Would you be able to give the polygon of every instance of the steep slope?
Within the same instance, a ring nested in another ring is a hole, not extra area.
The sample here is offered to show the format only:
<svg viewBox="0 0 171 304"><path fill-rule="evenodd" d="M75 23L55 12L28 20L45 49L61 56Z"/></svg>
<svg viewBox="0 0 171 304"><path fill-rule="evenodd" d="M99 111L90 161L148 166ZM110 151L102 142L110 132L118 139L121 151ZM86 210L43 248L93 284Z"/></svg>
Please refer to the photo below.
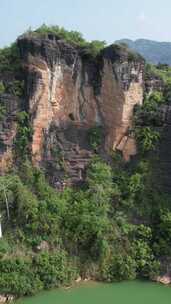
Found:
<svg viewBox="0 0 171 304"><path fill-rule="evenodd" d="M30 114L30 121L33 131L31 146L32 161L36 165L44 167L49 170L54 184L58 184L61 179L61 175L68 175L72 179L81 180L84 169L93 153L89 138L92 128L102 129L100 150L108 152L117 149L121 150L126 160L136 153L136 148L134 139L129 134L133 111L135 104L142 104L143 98L143 80L144 60L138 55L130 52L124 48L114 45L107 47L96 57L86 53L84 49L65 42L55 35L47 35L45 38L38 35L27 34L18 39L18 44L24 69L26 92L26 96L21 103L23 108ZM13 139L11 139L6 150L13 146ZM6 154L2 153L1 158L2 163Z"/></svg>
<svg viewBox="0 0 171 304"><path fill-rule="evenodd" d="M141 56L124 46L114 45L104 48L104 43L94 42L97 48L93 50L92 43L84 41L80 33L66 31L62 28L43 26L35 32L30 32L21 36L13 46L0 51L0 210L3 236L0 240L0 268L1 274L0 289L6 299L8 295L20 296L33 294L43 289L55 288L62 285L70 286L73 281L87 278L110 282L140 278L151 279L167 283L171 282L171 228L171 202L170 198L171 180L171 110L170 106L171 94L171 68L165 65L156 67L148 64L144 70L145 63Z"/></svg>

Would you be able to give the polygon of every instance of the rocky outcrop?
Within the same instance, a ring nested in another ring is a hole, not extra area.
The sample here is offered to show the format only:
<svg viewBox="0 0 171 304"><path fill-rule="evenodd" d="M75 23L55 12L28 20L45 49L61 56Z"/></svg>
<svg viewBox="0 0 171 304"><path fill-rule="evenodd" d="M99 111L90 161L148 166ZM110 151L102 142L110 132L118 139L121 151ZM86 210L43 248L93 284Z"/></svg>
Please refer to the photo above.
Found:
<svg viewBox="0 0 171 304"><path fill-rule="evenodd" d="M0 96L0 147L0 173L6 172L12 166L13 162L13 152L14 140L16 135L17 127L16 120L16 116L20 108L20 100L14 96L7 94L5 94Z"/></svg>
<svg viewBox="0 0 171 304"><path fill-rule="evenodd" d="M12 302L15 298L13 295L0 295L0 304L7 303L8 303Z"/></svg>
<svg viewBox="0 0 171 304"><path fill-rule="evenodd" d="M46 241L41 241L41 243L40 244L36 246L36 250L39 251L48 251L50 248L49 243Z"/></svg>
<svg viewBox="0 0 171 304"><path fill-rule="evenodd" d="M155 277L155 281L159 282L166 285L171 284L171 258L168 256L162 256L160 257L161 273L159 277L158 275L156 279Z"/></svg>
<svg viewBox="0 0 171 304"><path fill-rule="evenodd" d="M159 276L158 277L157 276L156 281L165 285L171 284L171 276L170 276L166 274L167 275Z"/></svg>
<svg viewBox="0 0 171 304"><path fill-rule="evenodd" d="M27 35L20 38L18 42L27 77L27 99L28 107L31 117L33 129L32 152L32 159L34 163L38 165L45 164L50 168L54 167L54 150L59 151L63 151L63 164L67 169L66 170L73 178L82 179L82 172L87 164L93 152L88 143L87 136L88 130L95 126L102 126L104 131L103 145L102 149L108 152L116 149L121 150L126 160L136 153L136 147L134 139L129 133L131 125L133 110L135 104L142 104L143 98L143 78L144 60L139 56L130 54L128 50L115 45L111 45L105 49L95 58L87 54L84 50L69 44L52 35L45 38L35 37Z"/></svg>
<svg viewBox="0 0 171 304"><path fill-rule="evenodd" d="M43 38L38 35L28 34L18 38L18 43L23 64L26 83L26 97L24 101L24 108L30 113L33 136L31 144L31 148L32 160L35 165L42 166L51 172L51 177L54 184L59 184L60 176L62 167L63 173L71 178L71 180L78 181L82 180L84 174L84 170L93 154L93 150L89 143L88 138L89 131L93 127L102 127L102 139L101 152L107 153L117 149L122 151L125 160L129 160L131 156L136 154L136 147L134 138L131 137L130 130L132 122L133 109L136 104L142 104L144 84L143 77L144 61L139 55L130 53L127 49L116 45L112 45L106 48L95 58L84 49L68 43L53 35L48 35ZM10 143L6 145L6 150L2 152L1 163L3 163L10 158L11 148L16 131L15 119L9 125L9 133L3 134L7 138L2 140ZM21 104L19 110L23 107Z"/></svg>
<svg viewBox="0 0 171 304"><path fill-rule="evenodd" d="M158 91L163 92L165 87L164 82L162 78L154 74L149 75L151 74L146 73L144 81L145 87L145 92L148 94L152 93L154 91Z"/></svg>
<svg viewBox="0 0 171 304"><path fill-rule="evenodd" d="M130 136L129 131L131 127L132 123L133 109L136 104L142 104L143 100L143 71L144 63L141 57L131 57L128 51L114 45L105 49L102 55L103 65L100 93L98 97L100 99L102 106L102 111L105 111L104 122L107 128L106 144L106 148L109 148L121 150L125 159L128 160L131 156L136 154L136 148L134 139Z"/></svg>

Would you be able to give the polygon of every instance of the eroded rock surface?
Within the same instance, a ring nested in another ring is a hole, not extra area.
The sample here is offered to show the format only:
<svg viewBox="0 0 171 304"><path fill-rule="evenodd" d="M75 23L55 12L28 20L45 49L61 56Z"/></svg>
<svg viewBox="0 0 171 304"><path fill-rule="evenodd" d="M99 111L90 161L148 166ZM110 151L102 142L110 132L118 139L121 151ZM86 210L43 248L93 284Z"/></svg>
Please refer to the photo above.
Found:
<svg viewBox="0 0 171 304"><path fill-rule="evenodd" d="M135 57L130 60L129 53L115 46L107 47L96 59L86 55L79 49L53 37L52 40L46 39L24 37L19 40L20 47L24 62L28 72L28 79L27 77L29 110L31 114L34 133L33 135L32 148L33 163L39 163L45 161L44 157L46 154L46 160L52 163L53 161L52 149L59 148L60 140L54 144L55 139L60 133L63 138L60 149L64 151L64 159L67 159L69 163L69 167L72 167L71 162L75 162L75 167L83 169L91 153L90 148L87 143L86 135L86 131L94 126L103 126L105 132L104 149L108 151L115 149L121 150L127 160L136 153L135 140L129 136L129 129L131 126L131 120L135 104L141 104L143 100L143 60L139 57ZM77 130L84 138L84 143L80 143L79 135L75 136L75 141L66 138L66 132L72 129ZM66 158L71 151L71 160ZM43 143L49 139L47 146Z"/></svg>
<svg viewBox="0 0 171 304"><path fill-rule="evenodd" d="M101 126L103 131L101 151L110 152L117 149L122 151L125 159L129 160L131 156L136 154L136 147L134 138L132 138L129 131L132 124L133 107L137 104L142 104L143 100L144 80L143 81L144 61L139 55L133 54L120 46L112 45L106 48L95 58L86 52L85 50L69 44L55 36L51 35L43 38L27 34L19 38L18 43L25 72L26 80L26 92L25 107L30 114L33 131L33 136L31 144L31 148L32 160L35 165L42 166L51 171L52 175L53 183L59 183L58 178L61 172L60 163L66 175L75 180L82 180L84 170L93 154L93 150L88 141L88 133L91 128ZM9 138L15 134L15 126L11 125Z"/></svg>
<svg viewBox="0 0 171 304"><path fill-rule="evenodd" d="M0 100L1 113L0 118L0 173L3 173L7 171L12 166L13 162L13 151L14 141L16 136L17 128L16 120L16 116L20 108L20 100L17 98L13 96L8 94L3 94L5 95L1 95Z"/></svg>

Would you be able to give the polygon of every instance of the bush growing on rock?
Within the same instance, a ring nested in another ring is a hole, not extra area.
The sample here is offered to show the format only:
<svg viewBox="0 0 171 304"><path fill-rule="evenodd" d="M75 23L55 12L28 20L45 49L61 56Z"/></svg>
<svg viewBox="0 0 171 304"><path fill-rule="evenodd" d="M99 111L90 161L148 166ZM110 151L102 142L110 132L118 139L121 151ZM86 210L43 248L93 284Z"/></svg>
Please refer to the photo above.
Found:
<svg viewBox="0 0 171 304"><path fill-rule="evenodd" d="M5 88L2 81L0 81L0 94L3 94L5 92Z"/></svg>

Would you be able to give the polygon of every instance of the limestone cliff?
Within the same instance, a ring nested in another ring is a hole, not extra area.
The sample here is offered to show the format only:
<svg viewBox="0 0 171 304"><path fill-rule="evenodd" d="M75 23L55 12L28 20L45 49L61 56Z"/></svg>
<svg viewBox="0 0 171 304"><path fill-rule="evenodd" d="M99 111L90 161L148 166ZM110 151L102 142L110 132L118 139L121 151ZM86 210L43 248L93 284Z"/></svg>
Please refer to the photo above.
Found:
<svg viewBox="0 0 171 304"><path fill-rule="evenodd" d="M25 108L30 114L33 131L33 136L31 144L31 148L32 160L34 164L45 167L49 172L53 172L52 177L54 184L58 182L61 172L61 165L68 176L73 180L81 180L83 172L93 152L88 140L88 132L93 126L102 127L103 131L103 137L101 151L109 152L116 149L122 151L124 158L128 161L131 156L136 154L136 147L135 142L130 133L133 109L136 104L142 104L143 100L144 79L143 81L144 60L136 54L131 53L120 46L112 45L106 48L95 58L89 54L84 49L67 43L56 36L50 35L45 38L27 34L17 39L24 68L26 87L26 96L23 102ZM6 156L6 152L1 154L2 163ZM15 127L11 126L11 136L15 131ZM57 164L57 157L62 165Z"/></svg>

